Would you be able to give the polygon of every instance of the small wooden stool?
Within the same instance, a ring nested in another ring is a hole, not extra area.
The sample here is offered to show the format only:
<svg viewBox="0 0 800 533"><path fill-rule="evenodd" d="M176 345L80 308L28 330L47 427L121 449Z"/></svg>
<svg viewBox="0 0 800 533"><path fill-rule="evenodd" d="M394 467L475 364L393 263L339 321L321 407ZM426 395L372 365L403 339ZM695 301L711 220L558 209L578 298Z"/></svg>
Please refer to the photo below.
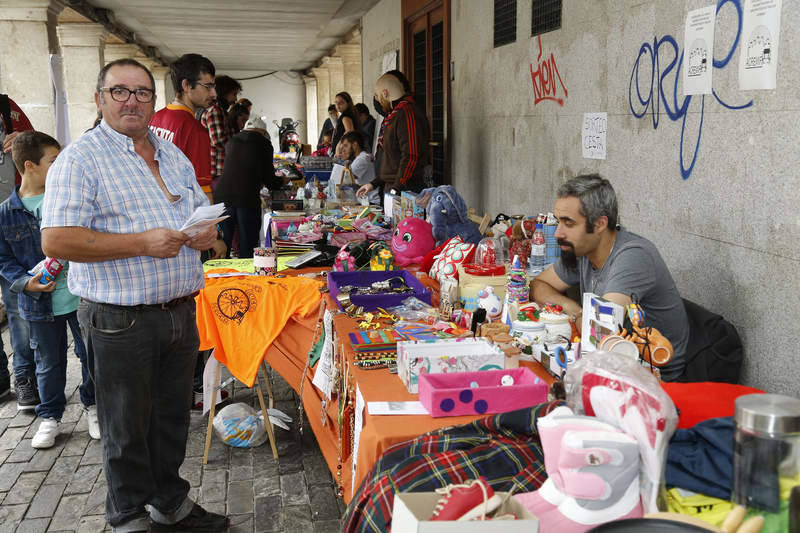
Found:
<svg viewBox="0 0 800 533"><path fill-rule="evenodd" d="M215 415L217 395L220 383L222 363L218 363L219 365L216 370L213 389L206 436L203 460L203 465L207 464L213 429L213 419ZM273 425L270 421L261 386L258 376L254 384L264 419L266 430L274 458L278 460L278 454L275 441ZM274 406L274 398L269 379L269 372L266 362L262 359L260 370L263 370L264 379L269 400L269 407L271 410Z"/></svg>

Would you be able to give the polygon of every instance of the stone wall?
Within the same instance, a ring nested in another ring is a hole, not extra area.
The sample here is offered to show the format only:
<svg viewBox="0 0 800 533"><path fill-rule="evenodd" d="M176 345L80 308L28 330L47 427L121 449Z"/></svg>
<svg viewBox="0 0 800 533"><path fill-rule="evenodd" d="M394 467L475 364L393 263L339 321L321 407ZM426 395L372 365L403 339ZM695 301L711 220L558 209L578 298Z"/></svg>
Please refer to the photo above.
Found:
<svg viewBox="0 0 800 533"><path fill-rule="evenodd" d="M372 105L375 81L383 74L382 63L384 54L391 51L401 49L402 14L400 0L380 0L362 19L362 67L363 101L370 109L373 116ZM402 51L398 56L398 68L402 67Z"/></svg>

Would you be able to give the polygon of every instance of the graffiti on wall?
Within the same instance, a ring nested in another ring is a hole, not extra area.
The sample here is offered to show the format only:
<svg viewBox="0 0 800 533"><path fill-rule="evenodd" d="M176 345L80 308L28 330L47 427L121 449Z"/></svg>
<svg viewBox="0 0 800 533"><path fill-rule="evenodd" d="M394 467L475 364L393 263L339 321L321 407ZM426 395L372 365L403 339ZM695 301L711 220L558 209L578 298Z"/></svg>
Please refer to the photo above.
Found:
<svg viewBox="0 0 800 533"><path fill-rule="evenodd" d="M563 107L564 101L568 96L568 92L559 73L554 54L542 61L542 53L541 36L537 37L539 51L537 59L537 69L534 71L532 63L530 65L531 79L532 80L534 99L534 106L544 101L553 101Z"/></svg>
<svg viewBox="0 0 800 533"><path fill-rule="evenodd" d="M681 175L684 180L690 177L698 158L702 134L706 95L687 95L678 105L678 80L680 79L684 56L673 36L667 35L660 38L655 36L652 43L646 42L642 43L632 69L629 85L629 104L631 113L640 120L650 113L654 131L658 128L662 107L668 118L674 122L681 121L681 133L679 151L679 156ZM735 8L737 19L737 30L735 38L726 56L720 60L713 58L713 68L723 69L728 66L740 42L742 27L743 10L741 0L718 0L716 13L728 2ZM684 144L686 140L687 115L693 100L700 96L699 126L697 130L695 144L690 158L684 156ZM753 101L738 105L727 104L712 88L712 96L722 106L731 110L740 110L753 106ZM649 65L650 69L649 79L646 70Z"/></svg>

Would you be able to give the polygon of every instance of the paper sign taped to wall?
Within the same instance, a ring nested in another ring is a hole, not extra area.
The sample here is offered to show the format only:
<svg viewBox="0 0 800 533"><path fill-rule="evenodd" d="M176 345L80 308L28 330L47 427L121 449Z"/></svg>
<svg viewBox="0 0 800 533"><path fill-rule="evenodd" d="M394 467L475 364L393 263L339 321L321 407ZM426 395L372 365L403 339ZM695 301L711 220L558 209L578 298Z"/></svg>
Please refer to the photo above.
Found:
<svg viewBox="0 0 800 533"><path fill-rule="evenodd" d="M712 5L688 12L686 19L684 49L683 89L684 95L705 94L712 94L712 81L715 19L716 13L716 5Z"/></svg>
<svg viewBox="0 0 800 533"><path fill-rule="evenodd" d="M596 113L584 113L582 128L582 150L583 158L600 159L606 159L606 145L607 115L606 111Z"/></svg>
<svg viewBox="0 0 800 533"><path fill-rule="evenodd" d="M744 8L741 38L739 70L739 86L740 90L776 89L776 84L780 28L780 21L782 0L746 0Z"/></svg>
<svg viewBox="0 0 800 533"><path fill-rule="evenodd" d="M383 55L382 60L382 73L397 69L397 64L398 50L393 50Z"/></svg>

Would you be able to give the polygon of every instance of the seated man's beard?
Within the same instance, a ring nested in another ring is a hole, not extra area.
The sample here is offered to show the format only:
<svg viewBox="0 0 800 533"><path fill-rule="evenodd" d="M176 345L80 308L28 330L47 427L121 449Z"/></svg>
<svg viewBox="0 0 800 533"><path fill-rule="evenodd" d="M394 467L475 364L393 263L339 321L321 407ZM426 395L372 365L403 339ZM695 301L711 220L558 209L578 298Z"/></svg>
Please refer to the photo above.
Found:
<svg viewBox="0 0 800 533"><path fill-rule="evenodd" d="M558 239L557 242L559 246L568 246L570 249L566 251L564 249L560 249L561 255L560 255L562 263L568 270L573 271L577 269L577 256L575 255L574 248L572 244L563 239Z"/></svg>

